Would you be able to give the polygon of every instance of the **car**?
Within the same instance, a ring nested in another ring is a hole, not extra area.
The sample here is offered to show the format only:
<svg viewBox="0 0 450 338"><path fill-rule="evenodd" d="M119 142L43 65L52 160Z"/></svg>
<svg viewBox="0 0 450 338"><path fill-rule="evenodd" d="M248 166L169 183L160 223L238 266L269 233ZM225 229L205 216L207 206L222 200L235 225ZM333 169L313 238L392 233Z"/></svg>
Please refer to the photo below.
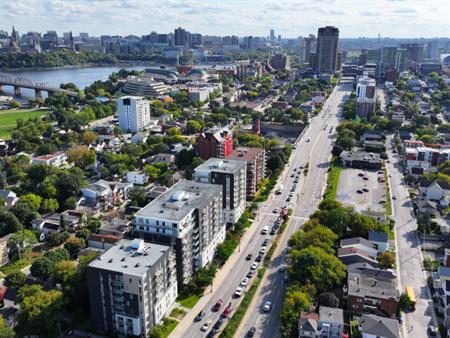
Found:
<svg viewBox="0 0 450 338"><path fill-rule="evenodd" d="M380 174L384 174L384 172L383 171L379 171L376 173Z"/></svg>
<svg viewBox="0 0 450 338"><path fill-rule="evenodd" d="M251 278L254 274L254 270L249 270L249 271L246 276L247 278Z"/></svg>
<svg viewBox="0 0 450 338"><path fill-rule="evenodd" d="M273 236L274 235L276 234L276 229L274 228L272 228L269 234Z"/></svg>
<svg viewBox="0 0 450 338"><path fill-rule="evenodd" d="M306 141L306 142L310 142L311 140L311 138L309 136Z"/></svg>
<svg viewBox="0 0 450 338"><path fill-rule="evenodd" d="M201 331L206 331L211 323L212 323L212 320L209 320L205 321L201 327Z"/></svg>
<svg viewBox="0 0 450 338"><path fill-rule="evenodd" d="M257 262L261 262L263 258L263 255L259 254L256 258L255 261Z"/></svg>
<svg viewBox="0 0 450 338"><path fill-rule="evenodd" d="M206 314L206 313L203 309L202 311L198 313L198 314L194 319L195 322L198 322L202 320Z"/></svg>
<svg viewBox="0 0 450 338"><path fill-rule="evenodd" d="M232 310L231 303L232 302L230 302L227 307L226 307L222 313L221 317L223 318L227 318L230 314Z"/></svg>
<svg viewBox="0 0 450 338"><path fill-rule="evenodd" d="M396 196L392 196L392 199L395 200L398 198Z"/></svg>
<svg viewBox="0 0 450 338"><path fill-rule="evenodd" d="M256 328L255 327L251 327L247 333L248 338L249 337L253 337L256 331Z"/></svg>
<svg viewBox="0 0 450 338"><path fill-rule="evenodd" d="M261 254L265 254L266 252L267 247L263 247L261 248L259 253Z"/></svg>
<svg viewBox="0 0 450 338"><path fill-rule="evenodd" d="M286 202L289 202L287 203L291 202L292 198L291 200L291 197L288 197L286 200Z"/></svg>
<svg viewBox="0 0 450 338"><path fill-rule="evenodd" d="M297 177L294 181L294 183L298 183L299 181L299 179Z"/></svg>
<svg viewBox="0 0 450 338"><path fill-rule="evenodd" d="M272 306L272 302L271 301L267 301L264 303L263 310L265 312L270 312Z"/></svg>
<svg viewBox="0 0 450 338"><path fill-rule="evenodd" d="M368 191L369 193L369 189L367 188L363 188L362 191L367 193Z"/></svg>
<svg viewBox="0 0 450 338"><path fill-rule="evenodd" d="M366 176L365 175L362 179L367 181L368 180L370 179Z"/></svg>
<svg viewBox="0 0 450 338"><path fill-rule="evenodd" d="M253 258L253 254L249 253L246 257L246 260L251 260Z"/></svg>
<svg viewBox="0 0 450 338"><path fill-rule="evenodd" d="M362 194L364 192L362 190L358 190L356 191L358 194Z"/></svg>
<svg viewBox="0 0 450 338"><path fill-rule="evenodd" d="M213 329L215 330L219 330L224 321L223 318L219 318L215 324Z"/></svg>
<svg viewBox="0 0 450 338"><path fill-rule="evenodd" d="M295 192L290 192L288 196L291 197L293 197L294 193Z"/></svg>
<svg viewBox="0 0 450 338"><path fill-rule="evenodd" d="M241 282L240 285L244 287L248 285L249 280L248 278L244 278Z"/></svg>
<svg viewBox="0 0 450 338"><path fill-rule="evenodd" d="M244 290L244 287L240 286L238 287L237 287L234 294L236 297L240 297L242 294Z"/></svg>
<svg viewBox="0 0 450 338"><path fill-rule="evenodd" d="M436 336L438 332L438 330L435 326L429 325L427 329L429 334L432 336Z"/></svg>
<svg viewBox="0 0 450 338"><path fill-rule="evenodd" d="M282 264L281 264L278 269L279 272L284 272L286 269L286 265Z"/></svg>
<svg viewBox="0 0 450 338"><path fill-rule="evenodd" d="M254 262L251 267L252 270L256 270L259 264L257 263L259 262Z"/></svg>
<svg viewBox="0 0 450 338"><path fill-rule="evenodd" d="M270 242L268 238L264 239L264 240L262 244L262 246L268 246L269 242Z"/></svg>
<svg viewBox="0 0 450 338"><path fill-rule="evenodd" d="M207 334L206 338L211 338L215 337L215 336L217 332L214 328L213 330L212 330Z"/></svg>
<svg viewBox="0 0 450 338"><path fill-rule="evenodd" d="M278 213L279 212L279 208L277 207L273 209L273 213Z"/></svg>
<svg viewBox="0 0 450 338"><path fill-rule="evenodd" d="M224 300L220 299L214 304L216 305L214 305L212 310L215 312L217 312L220 308L223 303L223 301Z"/></svg>
<svg viewBox="0 0 450 338"><path fill-rule="evenodd" d="M297 170L297 168L294 168L293 171L295 173ZM295 174L293 174L293 175L294 175Z"/></svg>
<svg viewBox="0 0 450 338"><path fill-rule="evenodd" d="M360 177L364 177L364 173L358 173L359 178Z"/></svg>
<svg viewBox="0 0 450 338"><path fill-rule="evenodd" d="M296 175L293 173L289 176L292 178Z"/></svg>

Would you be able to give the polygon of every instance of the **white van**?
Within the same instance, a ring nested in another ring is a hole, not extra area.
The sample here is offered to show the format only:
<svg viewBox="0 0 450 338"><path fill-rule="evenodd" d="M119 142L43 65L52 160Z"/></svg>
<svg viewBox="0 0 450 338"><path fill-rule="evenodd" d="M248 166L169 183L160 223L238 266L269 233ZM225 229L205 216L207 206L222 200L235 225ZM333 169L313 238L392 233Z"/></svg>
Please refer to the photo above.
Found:
<svg viewBox="0 0 450 338"><path fill-rule="evenodd" d="M266 235L269 231L269 227L268 226L263 226L265 227L261 230L261 234L263 235Z"/></svg>

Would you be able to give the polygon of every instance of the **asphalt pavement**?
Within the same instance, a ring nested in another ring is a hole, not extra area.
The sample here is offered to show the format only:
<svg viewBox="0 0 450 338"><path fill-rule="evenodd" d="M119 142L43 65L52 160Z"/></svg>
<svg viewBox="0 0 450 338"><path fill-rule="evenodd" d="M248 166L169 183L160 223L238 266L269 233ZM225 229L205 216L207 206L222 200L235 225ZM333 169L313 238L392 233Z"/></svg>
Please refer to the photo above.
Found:
<svg viewBox="0 0 450 338"><path fill-rule="evenodd" d="M297 231L308 218L316 209L322 198L326 183L327 172L330 164L332 146L335 135L335 129L339 122L338 112L341 111L341 104L347 99L351 92L352 84L344 82L335 88L327 100L320 114L312 119L307 130L297 144L296 151L291 158L289 169L283 181L284 190L281 198L277 197L272 200L271 207L275 207L284 203L285 193L291 189L292 183L291 173L300 166L309 165L307 176L303 175L295 192L295 202L290 206L294 211L289 225L278 242L277 249L274 253L273 258L261 284L234 337L245 337L251 326L256 328L255 337L262 337L273 338L281 336L280 331L281 324L279 314L284 297L285 273L279 271L279 266L287 261L287 243L293 232ZM272 308L270 312L264 312L262 308L266 301L272 302Z"/></svg>
<svg viewBox="0 0 450 338"><path fill-rule="evenodd" d="M428 337L427 327L430 325L437 327L435 314L432 305L432 300L429 289L426 282L427 276L422 263L423 259L421 249L421 243L416 231L417 227L417 223L412 210L412 205L407 187L400 166L398 155L392 152L391 141L392 137L387 137L387 152L389 160L387 167L391 192L393 205L393 215L392 217L395 221L395 236L397 265L398 285L399 289L404 292L406 286L411 286L414 291L416 299L416 307L415 311L406 313L402 328L402 333L403 337L416 338Z"/></svg>

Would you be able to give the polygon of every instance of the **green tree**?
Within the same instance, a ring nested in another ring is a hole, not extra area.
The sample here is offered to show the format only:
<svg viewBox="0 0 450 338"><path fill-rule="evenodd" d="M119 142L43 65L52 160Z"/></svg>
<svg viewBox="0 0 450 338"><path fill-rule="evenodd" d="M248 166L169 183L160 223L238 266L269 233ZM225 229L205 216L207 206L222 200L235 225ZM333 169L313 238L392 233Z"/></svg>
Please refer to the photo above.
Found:
<svg viewBox="0 0 450 338"><path fill-rule="evenodd" d="M379 267L383 269L387 269L392 268L395 266L395 254L391 251L385 251L378 257Z"/></svg>
<svg viewBox="0 0 450 338"><path fill-rule="evenodd" d="M85 240L83 238L75 237L70 237L66 242L64 245L64 248L67 249L71 256L75 255L76 254L82 249L86 246Z"/></svg>
<svg viewBox="0 0 450 338"><path fill-rule="evenodd" d="M96 159L96 155L94 150L89 148L86 146L75 146L68 150L67 151L66 153L68 157L68 161L69 163L73 163L77 166L83 168L94 163Z"/></svg>
<svg viewBox="0 0 450 338"><path fill-rule="evenodd" d="M54 274L55 278L59 281L65 283L69 281L70 279L74 277L77 272L77 266L75 262L71 260L64 260L59 262L55 265Z"/></svg>
<svg viewBox="0 0 450 338"><path fill-rule="evenodd" d="M0 236L4 236L11 233L14 233L22 229L22 225L16 216L12 213L8 211L4 211L0 210Z"/></svg>
<svg viewBox="0 0 450 338"><path fill-rule="evenodd" d="M9 249L9 255L12 259L16 259L25 254L28 250L32 248L33 245L37 243L37 239L36 235L32 230L22 229L11 236L8 241L7 245ZM20 254L18 253L20 249Z"/></svg>
<svg viewBox="0 0 450 338"><path fill-rule="evenodd" d="M145 206L148 200L147 195L147 193L145 189L141 187L134 187L128 191L128 199L130 200L130 204L134 206L142 207Z"/></svg>
<svg viewBox="0 0 450 338"><path fill-rule="evenodd" d="M201 123L195 120L189 120L186 124L186 130L188 134L194 134L199 132L202 130L202 126Z"/></svg>
<svg viewBox="0 0 450 338"><path fill-rule="evenodd" d="M31 210L35 211L36 213L39 209L42 201L42 199L40 196L30 193L20 197L20 203L23 203L29 206Z"/></svg>
<svg viewBox="0 0 450 338"><path fill-rule="evenodd" d="M69 232L65 231L61 232L53 232L47 235L45 239L45 240L49 245L53 247L61 245L67 241L70 237L70 236Z"/></svg>
<svg viewBox="0 0 450 338"><path fill-rule="evenodd" d="M24 286L27 279L27 275L24 273L20 271L16 271L11 273L6 276L5 281L7 286L16 289L16 290Z"/></svg>
<svg viewBox="0 0 450 338"><path fill-rule="evenodd" d="M53 198L50 198L42 200L41 204L40 209L39 211L44 214L49 213L53 213L57 211L59 207L59 204L57 200Z"/></svg>
<svg viewBox="0 0 450 338"><path fill-rule="evenodd" d="M281 331L284 337L298 337L298 316L301 311L309 310L312 306L312 295L308 292L310 288L301 287L297 284L287 287L285 297L280 312L280 317L282 325Z"/></svg>
<svg viewBox="0 0 450 338"><path fill-rule="evenodd" d="M15 337L15 333L13 329L7 324L3 318L4 317L0 317L0 337L5 338L13 338Z"/></svg>
<svg viewBox="0 0 450 338"><path fill-rule="evenodd" d="M301 230L294 233L288 242L289 246L293 247L297 249L302 249L308 247L320 247L325 251L330 254L334 254L335 250L336 243L338 236L330 229L321 225L315 227L309 231L305 231Z"/></svg>
<svg viewBox="0 0 450 338"><path fill-rule="evenodd" d="M288 271L291 279L302 284L309 284L314 285L319 292L323 292L340 285L345 277L346 273L345 266L338 258L333 255L328 253L322 249L317 247L309 247L299 250L293 249L289 252L292 259L292 264Z"/></svg>

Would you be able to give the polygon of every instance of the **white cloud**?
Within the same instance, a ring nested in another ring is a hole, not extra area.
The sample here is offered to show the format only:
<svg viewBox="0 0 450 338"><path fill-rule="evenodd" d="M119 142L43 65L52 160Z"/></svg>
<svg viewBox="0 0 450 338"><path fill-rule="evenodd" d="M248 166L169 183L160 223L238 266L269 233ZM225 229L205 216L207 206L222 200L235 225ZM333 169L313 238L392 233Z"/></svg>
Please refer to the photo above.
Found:
<svg viewBox="0 0 450 338"><path fill-rule="evenodd" d="M450 36L450 1L444 0L402 0L378 0L374 1L336 0L172 0L19 0L0 3L0 29L9 29L14 24L21 33L32 30L43 31L54 29L60 33L70 30L75 32L86 31L93 35L110 34L130 34L143 35L151 31L168 32L179 26L183 27L193 32L222 35L236 34L242 36L249 35L266 36L271 28L275 29L277 34L287 37L295 37L317 32L319 26L327 24L338 26L343 37L375 36L379 33L385 36L399 37L416 36Z"/></svg>

